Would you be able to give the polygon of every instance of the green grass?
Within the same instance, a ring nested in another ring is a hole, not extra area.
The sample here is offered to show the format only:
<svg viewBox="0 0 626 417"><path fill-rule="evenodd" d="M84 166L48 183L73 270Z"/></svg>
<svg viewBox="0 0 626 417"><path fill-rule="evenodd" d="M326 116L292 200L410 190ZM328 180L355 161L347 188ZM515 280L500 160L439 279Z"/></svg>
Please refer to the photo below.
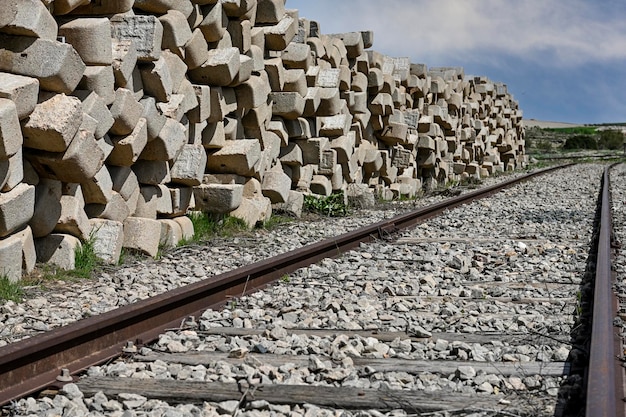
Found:
<svg viewBox="0 0 626 417"><path fill-rule="evenodd" d="M194 236L190 239L184 240L179 243L179 246L188 244L204 242L217 237L231 237L235 235L248 232L249 230L245 222L238 218L226 215L218 215L199 212L194 212L187 215L192 221L194 228Z"/></svg>
<svg viewBox="0 0 626 417"><path fill-rule="evenodd" d="M343 192L339 192L326 197L314 195L305 195L304 202L304 209L309 212L315 213L331 217L345 217L350 213L348 205L346 204Z"/></svg>
<svg viewBox="0 0 626 417"><path fill-rule="evenodd" d="M596 133L597 128L592 126L579 126L577 127L555 128L547 128L541 129L545 131L558 133L572 135L592 135Z"/></svg>
<svg viewBox="0 0 626 417"><path fill-rule="evenodd" d="M17 282L12 282L5 276L0 276L0 300L4 300L17 302L21 302L23 297L23 290L22 285L19 281Z"/></svg>
<svg viewBox="0 0 626 417"><path fill-rule="evenodd" d="M95 238L92 234L89 239L82 244L75 252L75 269L68 272L75 277L84 279L91 278L94 271L101 263L95 252L94 241L95 243Z"/></svg>
<svg viewBox="0 0 626 417"><path fill-rule="evenodd" d="M294 221L294 218L289 216L276 215L272 215L269 220L268 220L263 223L262 228L267 230L271 230L284 224L290 223Z"/></svg>

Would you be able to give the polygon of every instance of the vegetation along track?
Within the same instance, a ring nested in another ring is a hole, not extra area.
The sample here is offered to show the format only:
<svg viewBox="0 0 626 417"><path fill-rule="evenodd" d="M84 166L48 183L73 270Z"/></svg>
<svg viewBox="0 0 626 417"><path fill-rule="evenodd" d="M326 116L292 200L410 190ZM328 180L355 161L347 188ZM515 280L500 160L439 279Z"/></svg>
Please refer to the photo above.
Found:
<svg viewBox="0 0 626 417"><path fill-rule="evenodd" d="M593 268L587 262L593 240L593 223L602 166L581 165L505 190L487 189L492 198L465 204L459 199L441 215L387 240L390 231L420 221L409 214L365 229L365 244L357 231L334 239L331 250L320 243L210 280L2 348L1 369L14 368L1 375L3 399L17 396L21 375L33 374L31 358L49 381L63 366L75 371L120 352L127 341L146 342L156 337L155 341L110 363L88 369L86 377L64 387L53 399L19 401L7 409L18 415L36 415L59 407L62 413L98 412L115 414L125 409L132 415L145 415L151 410L175 410L181 415L220 414L259 415L333 415L360 409L364 416L394 411L394 415L575 415L581 410L588 343L584 316ZM422 216L433 217L445 204L422 211ZM201 312L207 305L225 305L226 309ZM29 380L30 389L40 388L49 382ZM330 260L325 257L351 247L352 251ZM251 292L277 278L281 280L262 291ZM308 266L308 257L321 260ZM191 314L196 320L183 320Z"/></svg>

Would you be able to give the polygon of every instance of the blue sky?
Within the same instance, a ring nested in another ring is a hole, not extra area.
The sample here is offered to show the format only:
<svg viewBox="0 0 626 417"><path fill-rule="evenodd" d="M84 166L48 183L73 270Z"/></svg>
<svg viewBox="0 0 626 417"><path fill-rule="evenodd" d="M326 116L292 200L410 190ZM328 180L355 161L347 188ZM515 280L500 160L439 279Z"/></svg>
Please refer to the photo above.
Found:
<svg viewBox="0 0 626 417"><path fill-rule="evenodd" d="M287 0L286 8L299 10L300 16L318 22L323 34L367 30L374 31L374 50L395 57L409 57L412 63L424 63L430 67L449 66L463 66L467 75L483 75L506 84L524 112L524 118L573 123L599 123L626 122L626 0L436 0Z"/></svg>

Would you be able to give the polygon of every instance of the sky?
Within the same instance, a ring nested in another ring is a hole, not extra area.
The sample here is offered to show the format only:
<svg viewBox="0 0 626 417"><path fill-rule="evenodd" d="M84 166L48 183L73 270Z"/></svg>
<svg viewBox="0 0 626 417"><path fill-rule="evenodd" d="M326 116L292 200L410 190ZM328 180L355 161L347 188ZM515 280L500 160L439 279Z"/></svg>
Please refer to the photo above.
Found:
<svg viewBox="0 0 626 417"><path fill-rule="evenodd" d="M298 9L301 18L317 21L323 34L370 30L374 32L374 50L393 57L409 57L412 63L423 63L429 67L462 66L466 75L488 76L491 80L507 84L508 90L519 103L525 119L590 124L626 122L626 0L332 0L286 0L287 9Z"/></svg>

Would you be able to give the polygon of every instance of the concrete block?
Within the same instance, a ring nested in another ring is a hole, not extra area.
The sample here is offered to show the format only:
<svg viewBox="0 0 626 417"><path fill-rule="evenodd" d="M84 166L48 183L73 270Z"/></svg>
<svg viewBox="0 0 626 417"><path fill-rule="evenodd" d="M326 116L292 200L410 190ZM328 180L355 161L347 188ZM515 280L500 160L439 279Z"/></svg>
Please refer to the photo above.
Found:
<svg viewBox="0 0 626 417"><path fill-rule="evenodd" d="M82 5L72 10L69 14L75 15L92 16L112 15L125 13L130 11L133 6L134 0L115 0L113 1L92 2L85 4L85 0L81 2Z"/></svg>
<svg viewBox="0 0 626 417"><path fill-rule="evenodd" d="M233 19L238 18L241 20L255 19L256 13L257 0L222 0L223 7L228 16ZM247 15L247 12L254 9L254 17Z"/></svg>
<svg viewBox="0 0 626 417"><path fill-rule="evenodd" d="M71 235L54 233L35 240L35 247L37 255L37 261L56 266L64 270L71 270L75 269L75 255L77 250L82 246L79 239Z"/></svg>
<svg viewBox="0 0 626 417"><path fill-rule="evenodd" d="M0 9L0 32L22 36L41 38L54 41L57 35L58 26L55 20L46 7L40 0L6 0Z"/></svg>
<svg viewBox="0 0 626 417"><path fill-rule="evenodd" d="M158 18L163 27L162 49L169 49L169 50L182 58L184 55L184 49L186 44L192 37L192 33L187 21L187 16L177 10L169 10Z"/></svg>
<svg viewBox="0 0 626 417"><path fill-rule="evenodd" d="M161 225L160 241L159 244L163 247L167 248L171 248L175 247L183 240L182 231L180 224L175 221L171 219L160 219L158 220Z"/></svg>
<svg viewBox="0 0 626 417"><path fill-rule="evenodd" d="M85 65L76 51L71 45L49 40L0 34L0 70L26 76L37 78L42 89L49 91L69 94L75 89L79 82L85 69Z"/></svg>
<svg viewBox="0 0 626 417"><path fill-rule="evenodd" d="M0 278L6 278L11 282L17 282L21 279L22 271L22 240L17 235L13 235L4 238L0 238Z"/></svg>
<svg viewBox="0 0 626 417"><path fill-rule="evenodd" d="M273 169L265 173L262 183L262 192L265 197L269 198L272 204L280 203L284 203L288 200L291 187L291 178L282 171L282 169Z"/></svg>
<svg viewBox="0 0 626 417"><path fill-rule="evenodd" d="M319 88L320 103L317 110L317 116L333 116L338 114L342 112L345 102L346 101L341 100L341 96L339 90L335 88Z"/></svg>
<svg viewBox="0 0 626 417"><path fill-rule="evenodd" d="M165 59L161 56L158 60L140 66L140 70L144 91L145 93L154 97L158 102L168 102L171 96L173 88L173 83L169 68Z"/></svg>
<svg viewBox="0 0 626 417"><path fill-rule="evenodd" d="M299 93L291 92L274 92L269 94L270 99L273 101L273 112L275 116L279 116L288 119L295 119L303 115L305 103L304 98Z"/></svg>
<svg viewBox="0 0 626 417"><path fill-rule="evenodd" d="M232 42L232 46L238 48L241 54L246 54L249 50L251 46L251 33L252 23L248 20L236 20L230 19L228 24L227 29L231 37Z"/></svg>
<svg viewBox="0 0 626 417"><path fill-rule="evenodd" d="M211 114L211 88L205 85L193 85L194 92L199 105L187 113L187 117L191 123L200 123L208 120Z"/></svg>
<svg viewBox="0 0 626 417"><path fill-rule="evenodd" d="M350 59L354 59L363 54L364 50L364 44L363 37L361 32L348 32L350 33L334 34L328 35L328 36L337 38L342 40L345 46L347 53L347 57Z"/></svg>
<svg viewBox="0 0 626 417"><path fill-rule="evenodd" d="M192 186L201 184L207 161L206 151L202 145L190 145L188 144L183 146L180 152L174 162L170 170L171 180L174 183Z"/></svg>
<svg viewBox="0 0 626 417"><path fill-rule="evenodd" d="M227 30L228 22L228 17L223 9L222 2L214 2L213 4L209 4L201 8L204 18L198 27L202 32L207 42L217 42L223 37Z"/></svg>
<svg viewBox="0 0 626 417"><path fill-rule="evenodd" d="M96 92L105 102L108 106L115 101L115 80L113 70L111 66L88 66L85 70L83 76L77 87L78 89Z"/></svg>
<svg viewBox="0 0 626 417"><path fill-rule="evenodd" d="M83 191L85 204L89 204L93 203L106 205L111 199L113 190L113 183L107 167L103 165L93 178L92 178L80 184Z"/></svg>
<svg viewBox="0 0 626 417"><path fill-rule="evenodd" d="M136 0L133 6L135 8L151 14L164 14L171 10L176 10L184 14L186 18L189 16L192 10L192 3L188 0Z"/></svg>
<svg viewBox="0 0 626 417"><path fill-rule="evenodd" d="M132 73L130 78L126 84L117 86L117 88L124 88L129 90L133 92L137 100L141 100L144 96L144 89L140 71L139 66L135 66Z"/></svg>
<svg viewBox="0 0 626 417"><path fill-rule="evenodd" d="M24 183L22 183L5 193L0 193L0 237L4 237L24 226L30 221L34 213L35 199L35 187Z"/></svg>
<svg viewBox="0 0 626 417"><path fill-rule="evenodd" d="M271 101L267 100L257 107L248 109L241 120L241 123L244 129L244 137L253 137L258 139L262 139L270 122L273 115L272 110L272 105Z"/></svg>
<svg viewBox="0 0 626 417"><path fill-rule="evenodd" d="M61 215L61 206L60 201L62 194L62 185L60 181L42 178L36 187L34 207L34 211L32 217L28 223L32 230L33 235L37 238L42 237L51 233L56 225Z"/></svg>
<svg viewBox="0 0 626 417"><path fill-rule="evenodd" d="M300 69L307 71L313 64L313 57L310 46L306 44L291 42L286 47L281 55L284 67L288 69Z"/></svg>
<svg viewBox="0 0 626 417"><path fill-rule="evenodd" d="M241 203L237 209L229 213L230 216L238 218L244 221L247 227L251 229L255 227L257 223L262 223L266 221L271 217L272 209L271 203L269 199L264 197L259 198L243 198Z"/></svg>
<svg viewBox="0 0 626 417"><path fill-rule="evenodd" d="M162 190L155 185L141 185L138 196L133 217L143 217L151 219L156 219L157 215L157 202L162 196Z"/></svg>
<svg viewBox="0 0 626 417"><path fill-rule="evenodd" d="M18 152L13 155L6 161L0 162L0 186L1 184L0 191L7 192L11 190L21 183L24 179L24 165L22 148Z"/></svg>
<svg viewBox="0 0 626 417"><path fill-rule="evenodd" d="M114 123L110 130L111 134L116 135L127 135L133 132L143 113L143 107L136 99L132 91L122 88L118 88L115 93L115 100L110 108L111 113L114 119Z"/></svg>
<svg viewBox="0 0 626 417"><path fill-rule="evenodd" d="M109 19L104 18L77 18L69 21L61 25L58 32L58 36L64 36L67 43L71 44L78 53L85 64L90 65L112 65L111 25Z"/></svg>
<svg viewBox="0 0 626 417"><path fill-rule="evenodd" d="M59 94L37 105L29 117L23 121L24 146L31 148L54 152L61 152L66 149L76 134L82 122L82 115L83 111L81 102L78 98Z"/></svg>
<svg viewBox="0 0 626 417"><path fill-rule="evenodd" d="M77 133L66 151L62 153L55 153L39 151L33 151L26 156L41 176L57 179L69 183L80 183L86 181L94 176L101 167L104 161L104 153L98 145L96 140L92 133L87 131L82 130Z"/></svg>
<svg viewBox="0 0 626 417"><path fill-rule="evenodd" d="M215 123L209 123L202 133L202 144L204 148L209 149L219 149L223 148L226 144L226 140L224 126L224 121L220 121Z"/></svg>
<svg viewBox="0 0 626 417"><path fill-rule="evenodd" d="M319 165L322 157L322 153L326 151L331 149L329 139L325 137L320 137L318 138L314 138L303 140L296 140L295 143L301 148L302 152L303 165Z"/></svg>
<svg viewBox="0 0 626 417"><path fill-rule="evenodd" d="M147 127L147 122L145 118L140 118L131 133L125 136L112 137L112 141L114 147L107 159L107 163L116 166L129 166L136 162L148 142Z"/></svg>
<svg viewBox="0 0 626 417"><path fill-rule="evenodd" d="M139 61L152 61L156 60L160 57L163 34L163 27L161 23L155 16L145 15L115 15L110 19L111 25L111 37L120 40L133 40L137 53L137 57Z"/></svg>
<svg viewBox="0 0 626 417"><path fill-rule="evenodd" d="M216 173L232 173L242 175L248 174L261 157L261 149L259 141L255 139L238 140L226 141L225 146L216 152L208 156L207 163L208 169Z"/></svg>
<svg viewBox="0 0 626 417"><path fill-rule="evenodd" d="M303 96L303 97L307 95L308 89L306 78L306 74L304 70L300 69L291 69L285 71L285 79L283 91L286 92L296 92Z"/></svg>
<svg viewBox="0 0 626 417"><path fill-rule="evenodd" d="M181 151L187 140L187 136L185 128L182 124L173 119L167 118L164 126L158 136L153 140L147 143L140 155L141 160L162 161L175 160Z"/></svg>
<svg viewBox="0 0 626 417"><path fill-rule="evenodd" d="M279 158L282 165L291 166L299 166L303 165L303 156L301 147L295 143L291 142L285 147L281 147L281 152Z"/></svg>
<svg viewBox="0 0 626 417"><path fill-rule="evenodd" d="M137 188L133 198L128 201L124 200L120 194L114 191L113 192L107 204L99 204L95 203L91 204L86 204L84 208L85 212L90 219L96 218L123 222L128 217L134 213L136 209L139 193L139 189Z"/></svg>
<svg viewBox="0 0 626 417"><path fill-rule="evenodd" d="M317 118L319 129L319 134L323 136L334 137L342 136L347 135L350 130L351 124L351 114L338 114L338 115L326 117L319 117Z"/></svg>
<svg viewBox="0 0 626 417"><path fill-rule="evenodd" d="M330 149L322 152L318 169L318 173L322 175L326 175L331 176L334 174L337 163L337 153L334 149Z"/></svg>
<svg viewBox="0 0 626 417"><path fill-rule="evenodd" d="M137 177L138 182L141 184L150 185L157 185L167 183L171 181L169 165L167 161L159 161L143 160L139 159L132 167Z"/></svg>
<svg viewBox="0 0 626 417"><path fill-rule="evenodd" d="M76 237L83 241L88 240L91 230L91 225L87 216L84 210L84 203L79 199L73 196L63 195L60 200L61 206L61 215L54 229L54 232L68 234Z"/></svg>
<svg viewBox="0 0 626 417"><path fill-rule="evenodd" d="M19 231L14 233L11 237L15 237L19 239L21 243L21 260L22 272L29 274L34 270L37 259L36 251L35 247L33 234L31 228L27 226ZM0 260L0 265L3 264Z"/></svg>
<svg viewBox="0 0 626 417"><path fill-rule="evenodd" d="M157 107L155 99L152 97L146 97L139 101L143 108L142 118L146 120L147 136L148 140L152 140L157 137L161 130L165 124L166 118L160 111Z"/></svg>
<svg viewBox="0 0 626 417"><path fill-rule="evenodd" d="M301 217L304 204L304 194L300 192L291 190L293 191L289 191L289 195L287 201L283 203L274 204L272 207L274 212L282 213L291 216L298 218Z"/></svg>
<svg viewBox="0 0 626 417"><path fill-rule="evenodd" d="M152 257L156 256L158 252L161 230L161 225L158 220L136 217L128 217L123 223L123 235L124 233L123 247L139 251Z"/></svg>
<svg viewBox="0 0 626 417"><path fill-rule="evenodd" d="M190 39L184 46L184 61L190 70L200 67L209 57L208 51L209 47L202 31L198 28L193 31Z"/></svg>
<svg viewBox="0 0 626 417"><path fill-rule="evenodd" d="M8 99L0 98L0 160L6 160L21 150L24 141L22 135L20 124L18 117L17 108L14 102Z"/></svg>
<svg viewBox="0 0 626 417"><path fill-rule="evenodd" d="M241 109L250 109L258 107L267 102L268 96L271 90L268 80L260 76L252 76L245 82L236 87L235 90L238 107Z"/></svg>
<svg viewBox="0 0 626 417"><path fill-rule="evenodd" d="M313 137L315 132L314 120L310 119L302 118L298 118L294 120L283 120L284 127L287 132L289 139L309 139Z"/></svg>
<svg viewBox="0 0 626 417"><path fill-rule="evenodd" d="M196 209L203 212L222 214L228 213L236 209L242 202L244 186L241 184L201 184L193 188L194 197Z"/></svg>
<svg viewBox="0 0 626 417"><path fill-rule="evenodd" d="M253 68L253 72L259 72L263 71L265 66L264 59L264 52L261 48L256 45L250 45L249 50L244 54L252 59Z"/></svg>
<svg viewBox="0 0 626 417"><path fill-rule="evenodd" d="M106 103L97 93L82 90L74 92L74 95L78 97L82 102L82 110L97 121L97 125L93 135L97 138L103 138L114 124L114 119Z"/></svg>
<svg viewBox="0 0 626 417"><path fill-rule="evenodd" d="M352 91L359 92L368 92L368 84L369 82L368 75L361 72L357 72L352 74L351 87Z"/></svg>
<svg viewBox="0 0 626 417"><path fill-rule="evenodd" d="M285 0L257 0L256 22L260 24L277 24L280 20L285 14Z"/></svg>
<svg viewBox="0 0 626 417"><path fill-rule="evenodd" d="M282 92L284 88L285 79L286 71L284 67L280 58L270 58L264 60L264 68L268 76L270 84L271 90L274 92Z"/></svg>
<svg viewBox="0 0 626 417"><path fill-rule="evenodd" d="M323 196L330 196L332 193L332 185L331 181L327 176L321 175L314 175L309 186L312 193Z"/></svg>
<svg viewBox="0 0 626 417"><path fill-rule="evenodd" d="M267 50L278 51L282 51L286 49L295 36L298 30L298 20L286 14L285 14L278 23L272 26L264 27L265 39L265 46Z"/></svg>
<svg viewBox="0 0 626 417"><path fill-rule="evenodd" d="M241 65L239 49L232 47L223 49L213 49L209 51L209 56L206 62L199 67L188 72L191 81L200 84L205 84L215 86L228 86L237 78Z"/></svg>
<svg viewBox="0 0 626 417"><path fill-rule="evenodd" d="M130 167L120 167L110 166L108 167L112 181L112 189L121 195L123 199L127 201L133 197L139 188L139 184L136 175Z"/></svg>
<svg viewBox="0 0 626 417"><path fill-rule="evenodd" d="M115 39L111 39L112 59L112 66L117 87L124 87L131 81L133 72L137 63L137 52L134 42L128 39L124 40Z"/></svg>
<svg viewBox="0 0 626 417"><path fill-rule="evenodd" d="M122 222L105 219L90 219L92 231L94 251L98 258L107 263L115 265L119 262L124 238L124 230Z"/></svg>
<svg viewBox="0 0 626 417"><path fill-rule="evenodd" d="M330 145L331 149L335 150L337 154L337 159L338 163L347 163L353 155L355 151L356 142L355 135L350 133L347 135L338 137L331 140Z"/></svg>
<svg viewBox="0 0 626 417"><path fill-rule="evenodd" d="M182 232L183 239L189 239L193 238L194 234L195 234L193 222L189 217L185 216L180 216L172 219L180 225Z"/></svg>
<svg viewBox="0 0 626 417"><path fill-rule="evenodd" d="M184 216L195 203L193 199L193 187L189 186L177 186L173 185L167 187L170 199L170 205L171 209L166 213L160 213L166 215L169 217L173 217Z"/></svg>
<svg viewBox="0 0 626 417"><path fill-rule="evenodd" d="M37 104L39 89L39 82L36 78L26 77L18 75L0 72L0 98L5 99L9 99L15 103L18 118L21 120L27 117L34 109Z"/></svg>

